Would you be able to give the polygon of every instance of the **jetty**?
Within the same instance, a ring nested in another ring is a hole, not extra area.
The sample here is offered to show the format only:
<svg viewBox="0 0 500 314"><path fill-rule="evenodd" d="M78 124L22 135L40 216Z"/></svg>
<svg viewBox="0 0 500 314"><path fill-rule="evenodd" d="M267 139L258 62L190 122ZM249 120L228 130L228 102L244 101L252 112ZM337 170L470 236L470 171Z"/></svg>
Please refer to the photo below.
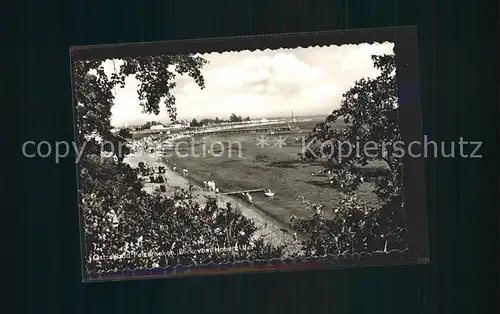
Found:
<svg viewBox="0 0 500 314"><path fill-rule="evenodd" d="M243 190L239 191L223 192L219 194L227 195L231 195L245 193L250 193L263 192L266 190L264 189L254 189L250 190Z"/></svg>
<svg viewBox="0 0 500 314"><path fill-rule="evenodd" d="M234 128L205 131L205 130L196 132L193 134L206 135L230 134L256 133L281 133L286 132L295 131L295 129L287 126L288 127L283 127L253 128Z"/></svg>

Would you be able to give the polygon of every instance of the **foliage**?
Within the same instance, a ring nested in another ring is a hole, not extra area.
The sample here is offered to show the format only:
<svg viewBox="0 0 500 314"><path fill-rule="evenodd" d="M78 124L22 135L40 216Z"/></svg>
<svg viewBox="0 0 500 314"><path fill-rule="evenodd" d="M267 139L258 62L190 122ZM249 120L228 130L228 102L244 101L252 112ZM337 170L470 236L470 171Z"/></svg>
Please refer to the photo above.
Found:
<svg viewBox="0 0 500 314"><path fill-rule="evenodd" d="M193 127L197 127L201 126L197 119L194 118L190 123L190 126Z"/></svg>
<svg viewBox="0 0 500 314"><path fill-rule="evenodd" d="M161 194L148 194L141 190L142 186L137 179L137 170L131 168L126 164L107 159L103 161L86 156L82 165L85 167L81 179L83 183L80 189L85 229L87 269L91 271L114 270L141 268L164 267L168 265L189 265L194 263L225 262L249 259L266 259L277 258L282 255L282 248L265 244L262 239L252 239L257 228L251 221L227 207L219 207L215 199L211 199L203 206L193 200L192 190L180 190L182 197L166 197ZM204 252L208 248L239 248L239 250L215 251Z"/></svg>
<svg viewBox="0 0 500 314"><path fill-rule="evenodd" d="M120 136L125 139L129 139L132 138L132 134L130 128L123 128L118 131L118 136Z"/></svg>
<svg viewBox="0 0 500 314"><path fill-rule="evenodd" d="M226 121L227 120L220 119L217 117L214 119L209 118L205 118L200 120L194 119L190 122L190 126L193 127L201 127L211 125L215 125L230 122L234 122L251 121L250 117L246 117L244 120L241 116L237 116L237 115L233 113L230 117L230 119Z"/></svg>
<svg viewBox="0 0 500 314"><path fill-rule="evenodd" d="M234 113L233 112L230 116L229 121L234 123L235 122L242 122L243 120L242 116L238 116Z"/></svg>
<svg viewBox="0 0 500 314"><path fill-rule="evenodd" d="M355 253L363 251L385 251L389 249L401 249L405 247L404 242L406 227L403 194L403 168L402 159L395 155L395 148L401 139L399 124L399 110L397 102L395 74L395 55L390 55L372 56L375 67L380 70L380 75L373 79L369 78L360 79L343 96L340 108L332 112L323 123L318 124L306 139L307 147L301 154L302 159L309 162L321 160L331 172L335 188L342 194L342 200L333 210L335 219L327 220L317 204L310 205L317 211L311 219L291 219L295 229L311 235L311 239L305 242L306 249L320 254L338 254ZM379 202L369 204L361 200L357 193L363 181L362 168L370 165L376 162L384 162L386 171L373 178L374 191ZM377 147L367 152L363 150L356 152L355 146L363 148L367 142L375 142ZM339 128L335 125L340 119L346 124L346 128Z"/></svg>
<svg viewBox="0 0 500 314"><path fill-rule="evenodd" d="M110 131L111 108L114 100L113 89L117 86L124 88L126 77L133 76L140 82L137 93L143 112L160 114L160 104L162 100L173 122L176 118L175 97L172 93L172 89L176 86L175 79L176 75L188 74L202 89L206 85L200 69L208 62L204 58L187 55L179 55L173 56L163 55L149 57L125 58L117 73L112 73L110 78L105 72L101 60L88 60L82 61L78 60L73 62L73 85L78 129L77 142L82 144L86 140L85 136L97 134L107 141L114 141L113 135Z"/></svg>
<svg viewBox="0 0 500 314"><path fill-rule="evenodd" d="M101 153L105 148L102 143L112 144L112 148L120 147L123 137L129 137L127 132L115 134L111 131L111 108L114 103L113 89L117 86L123 88L126 77L133 76L140 81L138 92L140 105L145 113L159 114L162 99L172 120L176 120L175 98L171 92L175 85L175 76L185 74L193 78L200 88L204 88L204 80L200 69L208 62L201 58L193 56L164 56L125 58L117 73L106 75L101 60L73 61L73 78L77 125L77 144L85 148L79 163L79 189L85 234L87 269L91 271L119 270L125 268L149 267L182 264L231 261L252 258L279 258L282 254L282 248L268 245L261 240L253 238L256 228L251 221L225 207L219 207L213 199L203 206L193 200L192 191L183 191L184 196L182 200L144 193L142 183L138 178L138 169L133 169L122 161L125 156L120 155L115 158L103 158ZM248 246L248 250L202 253L197 250L202 248L237 246ZM179 253L185 251L175 259L170 253Z"/></svg>

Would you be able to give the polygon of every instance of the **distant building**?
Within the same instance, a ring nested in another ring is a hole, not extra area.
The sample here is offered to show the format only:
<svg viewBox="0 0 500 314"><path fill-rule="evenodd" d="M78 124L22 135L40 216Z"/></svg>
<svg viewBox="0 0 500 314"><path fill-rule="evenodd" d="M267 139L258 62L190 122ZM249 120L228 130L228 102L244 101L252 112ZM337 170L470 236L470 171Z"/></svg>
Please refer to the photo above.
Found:
<svg viewBox="0 0 500 314"><path fill-rule="evenodd" d="M181 122L183 123L178 123L172 124L171 123L170 128L175 129L185 128L189 127L189 123Z"/></svg>
<svg viewBox="0 0 500 314"><path fill-rule="evenodd" d="M160 124L158 125L154 125L150 127L150 130L164 130L165 128L165 126Z"/></svg>

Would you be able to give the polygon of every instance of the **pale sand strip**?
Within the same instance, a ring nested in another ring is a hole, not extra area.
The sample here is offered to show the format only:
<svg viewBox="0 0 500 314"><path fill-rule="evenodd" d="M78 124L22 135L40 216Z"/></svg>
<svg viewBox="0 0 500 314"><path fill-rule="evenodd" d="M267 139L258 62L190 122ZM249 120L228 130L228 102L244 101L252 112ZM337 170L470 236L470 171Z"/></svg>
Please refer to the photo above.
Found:
<svg viewBox="0 0 500 314"><path fill-rule="evenodd" d="M242 201L237 198L208 191L201 187L194 185L195 191L196 199L201 205L205 204L207 197L216 197L220 206L224 206L228 202L245 217L253 221L259 229L256 233L256 238L263 237L267 243L278 245L285 245L288 247L287 251L297 251L299 245L294 239L292 234L281 231L284 227L278 222L274 221L260 213L249 204ZM132 167L137 167L139 162L146 162L150 167L167 166L165 177L167 181L165 184L168 193L173 195L174 189L177 186L184 189L188 189L189 185L189 180L180 174L169 169L167 165L160 161L160 156L156 154L129 154L124 161ZM150 183L147 178L144 184L144 189L151 194L160 184L154 183ZM176 171L182 171L182 169L176 169Z"/></svg>

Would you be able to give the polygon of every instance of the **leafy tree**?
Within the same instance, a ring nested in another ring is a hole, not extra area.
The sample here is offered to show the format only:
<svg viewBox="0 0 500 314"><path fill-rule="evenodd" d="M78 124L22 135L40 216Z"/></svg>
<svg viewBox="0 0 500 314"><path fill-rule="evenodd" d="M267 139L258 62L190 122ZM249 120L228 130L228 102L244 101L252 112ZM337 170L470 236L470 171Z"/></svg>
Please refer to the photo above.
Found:
<svg viewBox="0 0 500 314"><path fill-rule="evenodd" d="M311 234L311 240L305 243L307 250L321 254L341 254L365 251L386 251L392 249L405 249L404 239L406 232L406 223L404 211L403 168L402 159L395 155L395 148L401 139L399 123L399 111L396 94L395 67L395 55L390 55L372 56L375 67L380 70L380 75L373 79L369 78L360 79L343 96L340 108L332 112L323 123L318 124L306 139L307 146L300 155L305 161L312 162L320 160L324 162L327 169L331 171L335 188L342 194L342 200L333 210L335 218L331 220L325 219L322 206L313 203L309 205L315 212L312 218L307 220L293 218L293 224L297 230ZM373 179L374 191L378 201L369 203L360 199L358 191L363 180L362 169L377 162L384 163L385 171L381 172ZM362 148L369 142L375 142L377 147L368 151L361 149L361 153L356 153L356 145ZM337 127L340 119L347 125L342 128Z"/></svg>
<svg viewBox="0 0 500 314"><path fill-rule="evenodd" d="M113 90L115 86L125 88L125 79L130 76L134 76L140 83L138 88L139 104L145 113L160 114L160 103L162 99L172 120L176 120L175 97L171 92L175 85L175 76L186 74L193 78L200 88L204 88L204 79L201 73L201 69L207 62L204 58L187 55L180 55L174 56L162 55L151 57L125 58L118 72L112 74L110 79L106 74L101 60L88 60L82 61L78 60L73 62L73 82L78 130L77 140L80 144L86 141L86 137L96 133L105 140L114 140L110 131L111 108L114 100ZM174 71L170 70L170 66L174 66Z"/></svg>
<svg viewBox="0 0 500 314"><path fill-rule="evenodd" d="M190 124L191 127L196 127L200 126L200 124L197 119L193 119Z"/></svg>
<svg viewBox="0 0 500 314"><path fill-rule="evenodd" d="M79 164L79 178L80 208L84 219L87 267L89 271L120 270L126 268L153 267L178 264L231 261L252 258L279 258L282 254L282 248L271 246L253 238L256 228L251 221L227 208L220 208L213 199L203 207L193 200L192 191L181 191L184 196L181 200L144 192L142 182L138 179L139 171L144 171L146 165L142 164L135 170L123 162L124 155L116 159L102 157L102 142L113 143L112 147L119 147L123 134L113 134L110 122L114 96L112 90L117 86L124 87L126 77L134 76L140 81L138 90L140 105L145 113L159 114L161 98L172 120L176 121L175 98L170 92L175 86L174 77L178 74L188 74L203 89L205 83L200 69L207 63L203 58L191 56L158 56L154 57L126 58L117 73L107 76L100 60L78 61L73 62L73 78L77 125L77 143L85 148ZM238 246L249 246L249 249L236 252L198 252L197 248L223 245ZM186 251L175 260L166 252L179 252ZM148 122L145 127L150 127L155 122ZM174 70L169 70L173 64Z"/></svg>
<svg viewBox="0 0 500 314"><path fill-rule="evenodd" d="M162 267L176 265L190 265L194 263L201 264L211 262L232 262L237 260L278 258L283 254L283 248L270 246L264 243L263 239L254 239L257 228L251 221L227 207L219 207L215 199L210 199L203 207L193 200L192 189L186 190L179 189L176 197L157 194L150 195L141 190L142 186L135 181L137 171L122 163L115 163L109 158L104 163L96 158L93 165L84 165L90 170L84 172L82 179L85 183L81 190L82 196L82 209L84 213L85 237L88 244L86 248L87 269L93 272L125 269ZM240 250L223 251L217 252L216 248L236 248ZM206 248L215 249L212 251L205 251Z"/></svg>
<svg viewBox="0 0 500 314"><path fill-rule="evenodd" d="M118 135L126 139L128 139L132 138L132 134L130 129L128 128L123 128L118 131Z"/></svg>
<svg viewBox="0 0 500 314"><path fill-rule="evenodd" d="M241 122L242 120L241 116L238 116L234 113L233 112L230 116L230 122Z"/></svg>

